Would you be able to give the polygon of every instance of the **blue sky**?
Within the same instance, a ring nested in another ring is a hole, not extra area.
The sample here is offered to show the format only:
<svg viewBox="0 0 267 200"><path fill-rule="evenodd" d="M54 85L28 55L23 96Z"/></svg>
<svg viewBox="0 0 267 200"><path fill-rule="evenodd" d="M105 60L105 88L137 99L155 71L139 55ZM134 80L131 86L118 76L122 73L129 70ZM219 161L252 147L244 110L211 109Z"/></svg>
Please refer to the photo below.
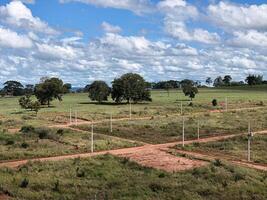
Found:
<svg viewBox="0 0 267 200"><path fill-rule="evenodd" d="M0 0L0 84L10 79L15 79L25 83L37 83L42 76L54 76L62 78L65 82L69 82L76 86L81 86L100 79L109 82L124 73L131 72L142 74L149 81L188 78L203 81L209 76L213 78L220 75L231 74L235 80L243 80L245 76L251 73L261 74L267 77L267 6L266 1L239 0L231 1L209 0L109 0L24 0L18 1Z"/></svg>

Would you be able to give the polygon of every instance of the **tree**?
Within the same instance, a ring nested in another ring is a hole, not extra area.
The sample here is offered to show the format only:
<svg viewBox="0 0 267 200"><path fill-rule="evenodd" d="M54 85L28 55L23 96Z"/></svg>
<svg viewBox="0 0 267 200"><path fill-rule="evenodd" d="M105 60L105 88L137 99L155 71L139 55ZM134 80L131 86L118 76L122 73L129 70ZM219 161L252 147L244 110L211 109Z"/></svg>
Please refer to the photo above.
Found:
<svg viewBox="0 0 267 200"><path fill-rule="evenodd" d="M185 96L189 96L190 100L191 98L191 104L194 97L195 99L195 95L198 93L198 89L195 84L194 81L188 79L184 79L186 80L181 81L181 86L182 84L183 94L184 92Z"/></svg>
<svg viewBox="0 0 267 200"><path fill-rule="evenodd" d="M27 84L25 87L24 91L25 95L32 95L34 91L34 85L30 84Z"/></svg>
<svg viewBox="0 0 267 200"><path fill-rule="evenodd" d="M65 83L63 86L63 93L65 94L70 93L71 89L72 89L72 85L69 83Z"/></svg>
<svg viewBox="0 0 267 200"><path fill-rule="evenodd" d="M232 78L230 75L226 75L225 77L224 75L223 81L224 85L230 86L229 85L231 84Z"/></svg>
<svg viewBox="0 0 267 200"><path fill-rule="evenodd" d="M47 79L42 83L40 83L35 86L34 93L39 102L43 105L47 104L49 108L51 100L57 99L60 101L62 101L63 87L63 81L57 78L49 78L51 79Z"/></svg>
<svg viewBox="0 0 267 200"><path fill-rule="evenodd" d="M213 82L211 77L207 77L206 82L206 84L211 85L212 83Z"/></svg>
<svg viewBox="0 0 267 200"><path fill-rule="evenodd" d="M248 84L249 85L257 85L262 84L263 80L263 76L259 75L253 75L251 74L247 76L245 80Z"/></svg>
<svg viewBox="0 0 267 200"><path fill-rule="evenodd" d="M139 101L152 101L150 91L145 87L147 86L145 81L143 77L137 74L131 73L130 73L122 75L120 78L114 80L112 83L112 99L117 103L122 101L125 100L129 103L130 101L134 101L136 103Z"/></svg>
<svg viewBox="0 0 267 200"><path fill-rule="evenodd" d="M98 101L100 103L104 101L107 101L111 91L110 90L109 86L103 81L95 81L89 86L88 90L89 94L89 98L93 101Z"/></svg>
<svg viewBox="0 0 267 200"><path fill-rule="evenodd" d="M224 85L224 84L223 80L221 76L218 76L214 81L213 83L214 87L219 87Z"/></svg>
<svg viewBox="0 0 267 200"><path fill-rule="evenodd" d="M18 96L23 95L23 91L24 87L20 82L16 81L8 81L4 83L4 87L3 90L6 95Z"/></svg>
<svg viewBox="0 0 267 200"><path fill-rule="evenodd" d="M41 106L39 102L37 101L32 101L30 97L30 95L26 95L26 96L20 98L19 101L20 106L24 109L31 109L29 110L34 111L36 112L36 116L38 112L41 108Z"/></svg>
<svg viewBox="0 0 267 200"><path fill-rule="evenodd" d="M168 82L167 81L164 85L164 88L167 92L169 97L169 90L173 88L171 84Z"/></svg>

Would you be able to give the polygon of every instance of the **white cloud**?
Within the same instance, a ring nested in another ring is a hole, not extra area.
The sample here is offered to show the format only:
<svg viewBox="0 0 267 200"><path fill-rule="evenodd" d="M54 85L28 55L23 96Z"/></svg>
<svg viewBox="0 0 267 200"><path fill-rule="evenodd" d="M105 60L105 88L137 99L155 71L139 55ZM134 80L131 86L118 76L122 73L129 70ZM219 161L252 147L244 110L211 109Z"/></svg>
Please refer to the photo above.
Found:
<svg viewBox="0 0 267 200"><path fill-rule="evenodd" d="M164 23L164 28L165 32L175 38L185 41L192 41L209 44L215 44L219 43L220 39L220 36L216 33L210 33L209 31L199 28L193 28L193 30L189 30L186 25L188 21L192 20L196 20L200 15L199 12L196 7L189 4L186 1L182 0L165 0L160 2L159 2L157 6L160 12L161 12L166 15L165 16Z"/></svg>
<svg viewBox="0 0 267 200"><path fill-rule="evenodd" d="M27 4L35 4L35 0L12 0L15 1L20 1Z"/></svg>
<svg viewBox="0 0 267 200"><path fill-rule="evenodd" d="M118 33L122 31L122 30L119 26L115 26L110 24L106 22L103 22L101 25L102 28L105 32L110 33Z"/></svg>
<svg viewBox="0 0 267 200"><path fill-rule="evenodd" d="M228 41L229 44L242 47L267 47L267 32L260 32L256 30L249 30L244 32L240 32L238 31L233 33L234 37Z"/></svg>
<svg viewBox="0 0 267 200"><path fill-rule="evenodd" d="M212 20L216 25L221 26L227 29L252 29L267 30L267 4L257 5L244 5L235 4L228 2L221 1L217 4L213 4L208 6L208 13L210 20Z"/></svg>
<svg viewBox="0 0 267 200"><path fill-rule="evenodd" d="M149 1L151 0L60 0L61 3L73 2L77 2L94 5L97 6L107 8L107 7L112 8L129 10L139 15L141 14L148 13L149 13L153 11L153 7L151 2Z"/></svg>
<svg viewBox="0 0 267 200"><path fill-rule="evenodd" d="M0 28L0 46L2 46L14 48L31 48L33 45L31 39L29 39L29 37L25 35L20 35L15 32L10 30L11 29L5 29L1 27Z"/></svg>
<svg viewBox="0 0 267 200"><path fill-rule="evenodd" d="M14 27L22 28L27 30L37 32L49 34L57 34L58 32L52 28L48 26L48 24L44 22L40 19L38 17L34 17L32 14L31 10L26 7L21 1L13 1L11 2L5 6L0 6L0 21L3 23L10 25Z"/></svg>
<svg viewBox="0 0 267 200"><path fill-rule="evenodd" d="M206 30L197 28L191 31L187 29L186 24L185 26L184 22L178 21L174 21L167 19L165 21L165 31L173 37L180 39L178 40L190 41L194 41L202 43L211 44L216 44L220 42L220 36L216 33L211 33Z"/></svg>

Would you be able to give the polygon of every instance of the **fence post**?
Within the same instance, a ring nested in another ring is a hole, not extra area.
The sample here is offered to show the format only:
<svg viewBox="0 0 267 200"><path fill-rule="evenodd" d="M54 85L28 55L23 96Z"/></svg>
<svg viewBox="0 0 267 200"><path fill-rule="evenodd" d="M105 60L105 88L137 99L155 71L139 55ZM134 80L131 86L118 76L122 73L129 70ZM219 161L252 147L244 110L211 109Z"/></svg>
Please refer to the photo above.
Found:
<svg viewBox="0 0 267 200"><path fill-rule="evenodd" d="M185 119L183 115L182 119L183 123L182 134L182 145L184 148L185 144L185 140L184 142L185 138Z"/></svg>
<svg viewBox="0 0 267 200"><path fill-rule="evenodd" d="M113 131L113 127L112 120L113 122L112 114L111 112L110 119L110 130L111 134Z"/></svg>
<svg viewBox="0 0 267 200"><path fill-rule="evenodd" d="M94 126L92 122L91 127L91 153L95 152L94 151Z"/></svg>

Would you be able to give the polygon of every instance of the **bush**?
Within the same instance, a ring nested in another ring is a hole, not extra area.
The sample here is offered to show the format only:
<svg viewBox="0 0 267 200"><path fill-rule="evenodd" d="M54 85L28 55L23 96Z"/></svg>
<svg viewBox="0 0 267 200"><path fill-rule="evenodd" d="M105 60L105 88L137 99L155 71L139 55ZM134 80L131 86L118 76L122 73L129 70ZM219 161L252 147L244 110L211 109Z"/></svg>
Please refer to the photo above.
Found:
<svg viewBox="0 0 267 200"><path fill-rule="evenodd" d="M40 128L36 130L36 134L37 133L39 138L42 139L48 139L49 135L49 130L44 128Z"/></svg>
<svg viewBox="0 0 267 200"><path fill-rule="evenodd" d="M6 145L11 145L15 144L15 141L11 139L9 139L6 141Z"/></svg>
<svg viewBox="0 0 267 200"><path fill-rule="evenodd" d="M21 181L20 186L22 188L27 188L28 184L29 184L29 180L25 178Z"/></svg>
<svg viewBox="0 0 267 200"><path fill-rule="evenodd" d="M21 147L26 149L27 148L29 147L29 144L25 142L24 141L21 145Z"/></svg>
<svg viewBox="0 0 267 200"><path fill-rule="evenodd" d="M27 126L22 126L20 130L20 132L25 133L33 132L35 129L34 127L30 125L25 125Z"/></svg>
<svg viewBox="0 0 267 200"><path fill-rule="evenodd" d="M59 192L59 180L57 180L54 184L53 191Z"/></svg>
<svg viewBox="0 0 267 200"><path fill-rule="evenodd" d="M85 171L78 168L76 170L76 176L80 178L83 177L85 177Z"/></svg>
<svg viewBox="0 0 267 200"><path fill-rule="evenodd" d="M212 104L214 107L218 105L217 99L213 99L212 102Z"/></svg>
<svg viewBox="0 0 267 200"><path fill-rule="evenodd" d="M58 129L57 132L58 135L62 136L64 133L64 129Z"/></svg>

